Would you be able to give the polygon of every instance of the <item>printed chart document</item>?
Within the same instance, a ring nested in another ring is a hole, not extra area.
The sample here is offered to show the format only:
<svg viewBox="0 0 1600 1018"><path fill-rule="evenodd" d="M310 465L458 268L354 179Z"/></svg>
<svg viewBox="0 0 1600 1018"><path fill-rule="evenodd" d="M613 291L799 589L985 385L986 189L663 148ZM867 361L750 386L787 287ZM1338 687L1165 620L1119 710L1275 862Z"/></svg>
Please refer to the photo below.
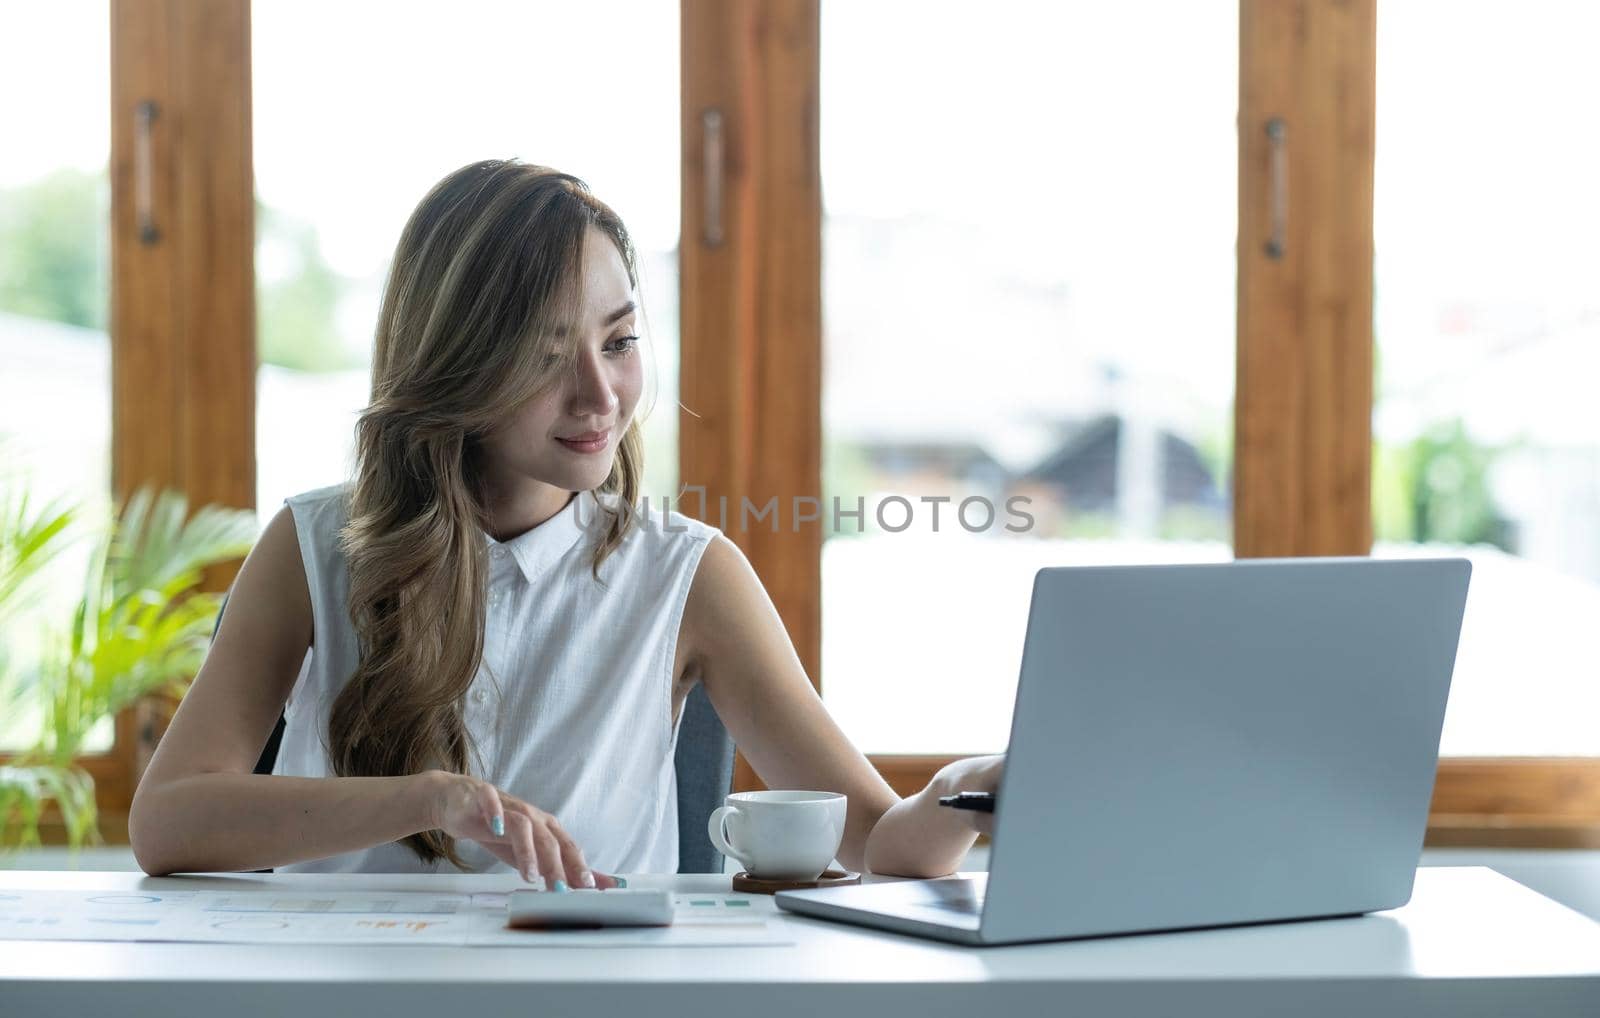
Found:
<svg viewBox="0 0 1600 1018"><path fill-rule="evenodd" d="M769 896L730 892L674 893L675 915L673 926L582 930L525 930L507 928L506 894L465 894L410 892L309 893L300 891L156 891L148 892L0 890L0 939L268 943L410 944L476 946L610 947L770 946L794 943Z"/></svg>

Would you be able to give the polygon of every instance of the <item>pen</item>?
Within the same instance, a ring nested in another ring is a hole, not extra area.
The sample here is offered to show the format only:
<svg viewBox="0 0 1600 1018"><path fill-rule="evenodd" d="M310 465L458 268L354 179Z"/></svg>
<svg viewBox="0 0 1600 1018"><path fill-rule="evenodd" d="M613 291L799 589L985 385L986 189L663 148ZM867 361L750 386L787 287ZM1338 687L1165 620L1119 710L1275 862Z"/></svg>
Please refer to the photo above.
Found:
<svg viewBox="0 0 1600 1018"><path fill-rule="evenodd" d="M996 799L994 793L978 792L961 792L957 794L939 797L939 805L953 808L992 813L995 809Z"/></svg>

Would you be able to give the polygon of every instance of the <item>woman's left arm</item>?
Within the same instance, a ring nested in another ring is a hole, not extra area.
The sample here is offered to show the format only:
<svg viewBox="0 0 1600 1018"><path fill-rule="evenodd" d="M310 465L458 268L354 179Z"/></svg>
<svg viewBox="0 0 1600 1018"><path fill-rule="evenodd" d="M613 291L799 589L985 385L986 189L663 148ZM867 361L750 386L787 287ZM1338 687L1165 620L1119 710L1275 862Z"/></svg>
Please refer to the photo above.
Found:
<svg viewBox="0 0 1600 1018"><path fill-rule="evenodd" d="M958 790L994 790L1003 757L962 759L941 770L929 787L902 801L831 718L805 673L782 622L763 585L739 548L719 533L705 550L688 596L679 639L686 642L685 668L705 686L709 699L743 755L768 787L839 791L848 797L846 829L837 859L852 870L922 877L940 876L952 872L991 819L986 815L937 806L937 796Z"/></svg>

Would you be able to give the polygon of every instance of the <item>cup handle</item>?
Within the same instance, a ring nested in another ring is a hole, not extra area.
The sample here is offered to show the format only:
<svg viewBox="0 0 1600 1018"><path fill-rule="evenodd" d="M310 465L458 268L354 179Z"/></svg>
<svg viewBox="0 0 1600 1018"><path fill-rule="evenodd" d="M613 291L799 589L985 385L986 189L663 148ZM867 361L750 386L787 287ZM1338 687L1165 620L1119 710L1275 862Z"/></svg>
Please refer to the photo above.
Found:
<svg viewBox="0 0 1600 1018"><path fill-rule="evenodd" d="M725 805L717 808L710 816L708 826L708 836L717 850L726 856L732 857L743 865L747 865L742 857L730 844L727 838L725 826L726 820L729 815L739 813L736 807Z"/></svg>

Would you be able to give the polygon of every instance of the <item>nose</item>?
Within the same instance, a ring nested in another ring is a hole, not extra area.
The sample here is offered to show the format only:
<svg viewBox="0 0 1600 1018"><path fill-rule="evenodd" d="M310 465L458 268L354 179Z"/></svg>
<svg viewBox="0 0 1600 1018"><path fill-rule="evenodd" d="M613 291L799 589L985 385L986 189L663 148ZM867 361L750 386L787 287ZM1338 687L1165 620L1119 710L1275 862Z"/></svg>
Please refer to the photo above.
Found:
<svg viewBox="0 0 1600 1018"><path fill-rule="evenodd" d="M573 367L568 411L571 416L581 418L611 418L619 405L617 394L604 359L597 351L589 350L580 355Z"/></svg>

